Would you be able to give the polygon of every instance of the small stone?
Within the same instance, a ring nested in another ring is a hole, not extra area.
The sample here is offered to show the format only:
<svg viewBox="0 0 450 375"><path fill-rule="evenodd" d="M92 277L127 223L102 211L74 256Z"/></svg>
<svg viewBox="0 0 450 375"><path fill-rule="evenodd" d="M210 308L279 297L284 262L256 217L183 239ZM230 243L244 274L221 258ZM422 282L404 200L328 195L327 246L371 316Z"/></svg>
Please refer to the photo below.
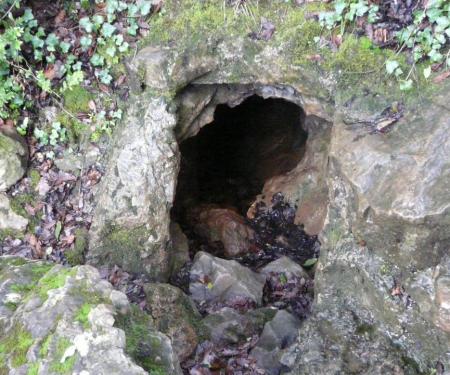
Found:
<svg viewBox="0 0 450 375"><path fill-rule="evenodd" d="M259 272L267 277L270 273L281 274L285 274L287 278L292 277L290 276L295 276L299 278L309 279L310 278L308 274L300 265L293 261L289 257L284 256L272 262L271 262L262 268Z"/></svg>
<svg viewBox="0 0 450 375"><path fill-rule="evenodd" d="M122 292L116 290L112 290L110 296L111 301L114 307L122 314L126 314L129 309L130 309L130 305L126 295Z"/></svg>
<svg viewBox="0 0 450 375"><path fill-rule="evenodd" d="M260 334L266 322L274 317L277 310L272 308L263 308L252 310L244 314L242 314L233 309L228 307L224 307L218 311L212 313L206 316L202 321L208 331L209 335L211 341L217 344L237 344L244 341L255 334Z"/></svg>
<svg viewBox="0 0 450 375"><path fill-rule="evenodd" d="M28 224L28 220L17 214L11 209L9 200L6 194L0 193L0 230L7 230L16 231L20 232L25 230Z"/></svg>
<svg viewBox="0 0 450 375"><path fill-rule="evenodd" d="M260 275L241 265L237 262L233 260L226 260L216 257L204 252L198 252L195 257L190 277L190 292L193 299L198 302L217 303L232 303L237 299L244 299L252 301L257 305L261 305L263 289L265 281L264 276Z"/></svg>
<svg viewBox="0 0 450 375"><path fill-rule="evenodd" d="M300 321L296 317L284 310L278 311L273 320L267 323L266 324L259 340L255 347L251 352L251 355L256 358L258 365L266 370L266 373L270 375L278 375L283 367L280 360L284 350L294 343L298 335L300 325Z"/></svg>

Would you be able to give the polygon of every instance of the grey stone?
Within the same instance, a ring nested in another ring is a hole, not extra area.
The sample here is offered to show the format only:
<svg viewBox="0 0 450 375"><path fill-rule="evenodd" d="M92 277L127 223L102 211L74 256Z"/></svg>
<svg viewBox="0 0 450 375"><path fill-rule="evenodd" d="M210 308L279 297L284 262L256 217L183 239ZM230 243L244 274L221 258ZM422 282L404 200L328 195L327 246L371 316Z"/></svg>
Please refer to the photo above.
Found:
<svg viewBox="0 0 450 375"><path fill-rule="evenodd" d="M265 323L273 318L277 310L272 308L261 308L250 311L244 314L242 314L233 309L228 307L225 307L220 310L207 315L202 321L209 333L210 340L219 345L224 344L237 344L245 341L253 336L261 333Z"/></svg>
<svg viewBox="0 0 450 375"><path fill-rule="evenodd" d="M250 353L254 357L256 358L258 365L264 369L267 374L274 375L278 374L286 366L280 362L284 350L294 343L298 335L300 325L300 321L296 317L284 310L280 310L271 321L266 324L260 338L255 347Z"/></svg>
<svg viewBox="0 0 450 375"><path fill-rule="evenodd" d="M263 275L267 277L271 273L280 274L284 274L288 277L295 276L299 278L305 278L307 281L310 277L306 271L298 264L287 257L283 256L276 260L269 263L258 271Z"/></svg>
<svg viewBox="0 0 450 375"><path fill-rule="evenodd" d="M17 214L11 209L10 204L8 197L4 193L0 193L0 231L4 230L6 231L10 230L16 232L20 232L25 230L28 224L28 220L25 218Z"/></svg>
<svg viewBox="0 0 450 375"><path fill-rule="evenodd" d="M26 170L28 155L28 149L24 140L18 135L14 129L6 128L2 128L0 131L0 192L4 192L11 186L17 182L25 174Z"/></svg>
<svg viewBox="0 0 450 375"><path fill-rule="evenodd" d="M191 272L190 292L193 299L199 302L214 302L230 303L239 298L251 300L260 306L262 299L262 294L265 281L264 277L252 271L233 260L226 260L216 257L204 252L198 252L195 257L193 266Z"/></svg>

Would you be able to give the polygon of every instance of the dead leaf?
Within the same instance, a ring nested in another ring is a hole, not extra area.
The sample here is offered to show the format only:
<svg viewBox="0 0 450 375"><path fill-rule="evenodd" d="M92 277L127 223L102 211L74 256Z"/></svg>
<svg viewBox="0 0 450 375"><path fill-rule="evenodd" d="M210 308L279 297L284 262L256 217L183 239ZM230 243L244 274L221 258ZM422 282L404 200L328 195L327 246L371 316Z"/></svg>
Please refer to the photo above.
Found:
<svg viewBox="0 0 450 375"><path fill-rule="evenodd" d="M66 15L66 13L64 9L62 9L56 16L54 21L56 25L60 25L65 19Z"/></svg>
<svg viewBox="0 0 450 375"><path fill-rule="evenodd" d="M434 83L437 84L441 83L442 82L449 77L450 77L450 71L446 71L436 76L433 80Z"/></svg>
<svg viewBox="0 0 450 375"><path fill-rule="evenodd" d="M44 72L44 76L49 80L51 80L55 78L56 73L56 69L54 64L52 64L47 67Z"/></svg>

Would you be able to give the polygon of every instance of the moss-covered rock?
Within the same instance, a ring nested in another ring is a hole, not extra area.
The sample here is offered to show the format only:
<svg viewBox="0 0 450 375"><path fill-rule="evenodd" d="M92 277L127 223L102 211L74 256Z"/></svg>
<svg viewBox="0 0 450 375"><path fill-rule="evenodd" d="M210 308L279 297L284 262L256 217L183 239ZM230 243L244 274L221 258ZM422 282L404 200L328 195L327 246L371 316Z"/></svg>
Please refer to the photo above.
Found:
<svg viewBox="0 0 450 375"><path fill-rule="evenodd" d="M74 233L75 239L74 247L65 251L64 254L69 264L73 266L80 265L84 263L84 258L88 245L88 231L84 228L77 228Z"/></svg>
<svg viewBox="0 0 450 375"><path fill-rule="evenodd" d="M34 262L12 257L1 257L0 262L0 350L0 375L15 372L31 375L87 373L110 373L143 375L148 373L126 354L130 345L137 347L150 345L154 360L147 371L154 369L167 374L180 374L176 356L168 357L168 353L172 353L169 339L154 329L149 316L139 311L141 319L148 323L145 327L141 324L140 337L134 328L126 325L127 332L114 326L116 312L126 314L130 309L126 296L114 290L108 282L101 280L98 271L88 266L69 268L55 266L42 262ZM10 307L14 300L14 308Z"/></svg>
<svg viewBox="0 0 450 375"><path fill-rule="evenodd" d="M14 130L4 126L0 131L0 192L4 192L21 178L22 178L26 170L28 160L28 148L24 141Z"/></svg>
<svg viewBox="0 0 450 375"><path fill-rule="evenodd" d="M188 358L193 352L198 344L205 335L205 329L201 321L201 316L190 298L179 289L169 284L151 283L144 286L146 297L147 305L154 320L156 328L167 335L171 340L175 350L181 362Z"/></svg>

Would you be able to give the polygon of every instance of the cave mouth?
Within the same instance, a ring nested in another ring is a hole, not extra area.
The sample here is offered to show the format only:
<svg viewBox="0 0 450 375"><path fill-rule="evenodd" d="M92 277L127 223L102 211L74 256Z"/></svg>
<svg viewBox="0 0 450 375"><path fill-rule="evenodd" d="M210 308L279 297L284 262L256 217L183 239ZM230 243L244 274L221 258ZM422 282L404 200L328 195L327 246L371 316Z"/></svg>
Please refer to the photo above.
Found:
<svg viewBox="0 0 450 375"><path fill-rule="evenodd" d="M234 108L222 103L215 108L213 121L201 128L198 133L180 143L181 162L177 186L176 197L172 211L172 219L183 226L188 224L189 211L201 205L213 205L234 210L245 217L249 208L263 189L264 183L272 177L285 174L297 166L304 154L308 134L303 127L305 115L301 107L284 99L273 98L265 99L257 95L252 95Z"/></svg>

